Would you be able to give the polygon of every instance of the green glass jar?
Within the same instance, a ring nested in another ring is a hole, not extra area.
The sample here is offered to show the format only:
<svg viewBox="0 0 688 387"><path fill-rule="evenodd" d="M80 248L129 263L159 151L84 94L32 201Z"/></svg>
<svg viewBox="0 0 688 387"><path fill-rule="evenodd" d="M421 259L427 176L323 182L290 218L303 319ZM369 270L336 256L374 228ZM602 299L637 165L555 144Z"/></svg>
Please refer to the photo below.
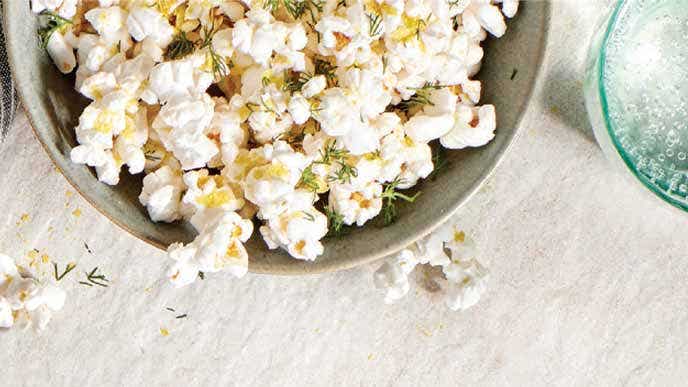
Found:
<svg viewBox="0 0 688 387"><path fill-rule="evenodd" d="M594 36L588 58L584 88L587 110L598 143L615 168L631 178L635 184L677 208L688 212L688 0L621 0L613 6Z"/></svg>

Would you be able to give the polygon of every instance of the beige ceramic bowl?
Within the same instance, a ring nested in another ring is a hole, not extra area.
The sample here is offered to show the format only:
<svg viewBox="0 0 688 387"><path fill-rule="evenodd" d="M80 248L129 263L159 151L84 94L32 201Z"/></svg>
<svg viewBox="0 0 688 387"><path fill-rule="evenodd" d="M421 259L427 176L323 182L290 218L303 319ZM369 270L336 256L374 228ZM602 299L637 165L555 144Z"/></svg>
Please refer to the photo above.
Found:
<svg viewBox="0 0 688 387"><path fill-rule="evenodd" d="M550 5L544 1L522 2L517 16L509 21L507 34L501 39L489 40L486 45L484 64L479 77L483 82L483 103L496 104L498 120L496 139L483 148L448 152L449 166L433 181L426 181L417 188L423 192L414 204L401 206L398 222L384 229L371 223L341 238L325 240L325 252L315 263L291 259L281 250L268 250L257 231L247 245L250 257L249 269L253 272L279 274L301 274L325 272L349 268L378 259L394 252L428 233L454 213L477 189L495 167L513 140L533 89L544 52L550 16ZM87 101L73 89L74 78L61 75L39 47L36 35L36 19L29 9L29 0L4 1L4 20L9 60L19 94L36 135L53 161L78 192L104 215L131 234L162 249L173 242L193 240L194 232L189 224L161 224L150 221L145 210L137 200L141 185L141 176L129 176L124 173L121 183L115 188L99 183L92 169L71 163L68 155L75 144L74 127Z"/></svg>

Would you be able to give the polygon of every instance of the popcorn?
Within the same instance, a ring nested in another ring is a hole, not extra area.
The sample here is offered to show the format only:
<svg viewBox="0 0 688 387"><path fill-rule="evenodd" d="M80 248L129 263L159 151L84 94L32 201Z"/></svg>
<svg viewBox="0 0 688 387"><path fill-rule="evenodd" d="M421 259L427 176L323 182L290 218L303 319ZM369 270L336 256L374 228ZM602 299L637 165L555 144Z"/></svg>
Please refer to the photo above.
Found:
<svg viewBox="0 0 688 387"><path fill-rule="evenodd" d="M172 244L168 249L168 255L175 262L168 271L168 277L175 287L182 287L194 282L198 275L199 271L206 273L225 271L236 277L242 277L248 272L248 256L243 243L247 241L253 231L253 223L249 220L243 219L234 212L224 212L218 214L216 218L207 224L200 232L193 242L186 245L179 243Z"/></svg>
<svg viewBox="0 0 688 387"><path fill-rule="evenodd" d="M246 177L244 184L245 195L248 200L260 207L268 205L285 195L293 191L300 178L302 172L306 167L309 161L303 154L293 151L287 143L282 141L278 141L273 145L264 145L266 158L269 162L266 164L252 168Z"/></svg>
<svg viewBox="0 0 688 387"><path fill-rule="evenodd" d="M328 201L331 209L343 217L343 222L348 225L355 223L359 226L361 226L371 219L378 215L382 208L382 185L378 183L369 183L364 186L359 188L344 184L336 184L331 186Z"/></svg>
<svg viewBox="0 0 688 387"><path fill-rule="evenodd" d="M190 208L195 208L196 214L191 218L191 222L197 230L201 230L210 213L237 211L242 208L244 204L243 198L237 195L232 187L225 180L222 175L210 175L207 169L200 169L202 170L188 172L182 177L187 190L181 201Z"/></svg>
<svg viewBox="0 0 688 387"><path fill-rule="evenodd" d="M57 11L57 14L62 17L68 19L72 18L76 13L76 5L78 0L31 0L31 8L34 13L40 13L46 10L51 11Z"/></svg>
<svg viewBox="0 0 688 387"><path fill-rule="evenodd" d="M452 310L465 310L476 304L486 289L486 283L489 277L488 272L474 257L475 251L475 246L472 240L462 231L458 229L456 224L448 223L424 238L403 250L380 266L373 276L377 288L385 290L385 303L393 303L402 298L408 293L410 286L408 279L409 274L420 264L428 264L432 266L441 266L446 279L444 287L446 305ZM451 251L451 258L445 252L445 247Z"/></svg>
<svg viewBox="0 0 688 387"><path fill-rule="evenodd" d="M486 144L494 138L494 131L496 127L495 107L491 105L485 105L478 108L465 106L459 106L456 114L455 125L450 131L441 137L440 142L444 147L452 149L460 149L468 147L478 147Z"/></svg>
<svg viewBox="0 0 688 387"><path fill-rule="evenodd" d="M192 98L175 97L162 107L152 124L164 146L173 153L176 158L180 161L184 170L200 168L206 165L219 151L218 146L206 136L205 131L209 126L214 114L214 102L210 96L206 94L190 97Z"/></svg>
<svg viewBox="0 0 688 387"><path fill-rule="evenodd" d="M160 48L166 48L172 40L174 33L174 29L169 23L167 19L154 8L137 6L131 9L126 20L126 26L130 34L135 40L140 42L148 38Z"/></svg>
<svg viewBox="0 0 688 387"><path fill-rule="evenodd" d="M76 66L76 60L73 47L66 41L64 35L58 32L54 32L50 37L47 44L46 49L49 55L58 68L64 75L72 72Z"/></svg>
<svg viewBox="0 0 688 387"><path fill-rule="evenodd" d="M302 95L306 98L311 98L321 93L325 89L327 85L327 81L324 75L315 75L305 82L301 89Z"/></svg>
<svg viewBox="0 0 688 387"><path fill-rule="evenodd" d="M489 278L488 272L480 263L473 259L469 261L462 261L454 262L442 268L448 280L455 284L449 289L446 305L452 310L465 310L475 305L486 290L486 284Z"/></svg>
<svg viewBox="0 0 688 387"><path fill-rule="evenodd" d="M149 92L162 102L167 102L175 97L179 99L195 98L199 93L204 93L213 81L213 74L200 70L206 60L205 55L195 54L183 59L160 63L151 71L149 79ZM155 98L145 102L152 103L156 103Z"/></svg>
<svg viewBox="0 0 688 387"><path fill-rule="evenodd" d="M432 152L428 144L417 142L405 135L403 130L397 129L383 138L381 142L380 155L383 161L382 172L382 181L391 181L398 176L401 182L398 187L402 189L410 188L417 183L418 179L427 177L433 171Z"/></svg>
<svg viewBox="0 0 688 387"><path fill-rule="evenodd" d="M466 32L473 37L479 36L480 31L483 28L496 37L500 37L505 33L506 27L503 16L499 9L494 5L492 5L490 0L472 0L465 2L465 6L459 6L460 10L462 7L462 21ZM506 10L510 14L515 13L513 1L507 0Z"/></svg>
<svg viewBox="0 0 688 387"><path fill-rule="evenodd" d="M431 141L453 149L484 145L493 138L497 120L492 105L479 106L482 84L473 77L480 68L483 55L481 43L489 33L499 37L505 29L504 17L514 17L519 0L427 0L327 1L317 8L303 2L304 15L294 18L292 4L281 3L276 7L247 0L102 0L80 3L76 0L31 0L33 11L51 10L75 19L53 32L46 49L61 72L76 72L75 89L91 101L82 113L75 131L78 145L70 151L73 162L94 167L100 182L117 185L123 165L132 174L146 172L139 199L155 222L189 221L199 234L191 244L170 246L170 255L176 262L169 276L179 286L192 282L199 271L229 270L240 276L247 271L247 256L242 244L250 233L240 226L242 237L222 237L230 227L257 217L264 223L259 230L269 248L281 248L296 259L313 260L324 251L321 240L328 231L328 218L334 223L362 226L383 211L383 189L410 189L434 170ZM425 263L447 267L457 260L463 264L467 244L452 243L451 230L444 228L409 247L403 262ZM406 292L409 284L398 267L389 266L381 281L390 289L390 300ZM480 283L479 273L466 270L464 277ZM400 198L385 191L385 201ZM328 216L316 209L328 208Z"/></svg>
<svg viewBox="0 0 688 387"><path fill-rule="evenodd" d="M94 8L88 11L84 16L86 19L97 32L99 36L107 42L112 43L123 43L124 49L128 48L129 44L129 35L125 26L128 16L127 12L123 9L117 6L102 8Z"/></svg>
<svg viewBox="0 0 688 387"><path fill-rule="evenodd" d="M312 261L323 252L323 246L320 240L328 233L327 222L327 217L312 206L306 206L309 195L312 199L312 195L303 191L302 195L296 195L283 212L268 219L265 225L260 227L260 231L269 248L274 249L280 247L287 251L293 258Z"/></svg>
<svg viewBox="0 0 688 387"><path fill-rule="evenodd" d="M35 279L28 274L20 272L13 259L0 253L0 328L11 328L16 324L25 328L33 327L37 330L44 330L52 316L52 312L62 310L66 297L65 291L51 284L42 285Z"/></svg>
<svg viewBox="0 0 688 387"><path fill-rule="evenodd" d="M385 290L385 303L391 304L402 298L408 293L410 286L408 278L409 274L413 271L418 263L412 251L408 249L405 249L400 252L391 260L384 263L374 274L374 283L377 288Z"/></svg>
<svg viewBox="0 0 688 387"><path fill-rule="evenodd" d="M142 191L139 197L139 201L146 207L151 219L156 222L172 222L182 218L182 209L181 196L186 188L181 175L181 171L172 169L170 166L165 165L155 171L148 174L144 177Z"/></svg>

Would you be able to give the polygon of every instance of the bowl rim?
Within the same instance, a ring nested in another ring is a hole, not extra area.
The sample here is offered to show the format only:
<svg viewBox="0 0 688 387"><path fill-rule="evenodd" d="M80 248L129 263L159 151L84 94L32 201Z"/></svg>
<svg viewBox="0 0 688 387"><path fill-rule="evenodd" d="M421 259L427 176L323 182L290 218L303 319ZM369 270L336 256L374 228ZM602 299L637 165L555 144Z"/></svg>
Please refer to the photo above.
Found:
<svg viewBox="0 0 688 387"><path fill-rule="evenodd" d="M521 126L530 108L533 94L542 81L541 75L547 46L549 41L552 8L550 2L543 2L542 17L544 21L542 29L542 38L539 44L533 77L534 81L527 92L522 103L522 108L516 120L514 133L506 142L502 151L497 154L491 163L478 175L476 184L468 190L466 194L432 223L411 237L399 240L374 254L369 254L359 259L338 262L334 260L332 264L313 266L306 270L300 265L289 270L264 268L264 264L257 267L252 265L249 258L248 271L254 274L263 274L287 276L297 276L330 273L353 268L374 262L401 250L410 244L426 236L443 224L450 218L466 203L470 200L501 163L505 155L511 148L522 132ZM83 193L77 184L62 170L40 132L36 130L34 121L26 106L27 97L24 88L16 87L17 92L24 114L33 133L55 168L67 181L80 196L108 220L137 239L165 252L168 246L151 239L110 215L97 205L93 200ZM17 48L7 39L6 47L11 74L16 74L15 64L11 59ZM3 30L8 32L7 25L9 19L8 12L3 12L2 18Z"/></svg>

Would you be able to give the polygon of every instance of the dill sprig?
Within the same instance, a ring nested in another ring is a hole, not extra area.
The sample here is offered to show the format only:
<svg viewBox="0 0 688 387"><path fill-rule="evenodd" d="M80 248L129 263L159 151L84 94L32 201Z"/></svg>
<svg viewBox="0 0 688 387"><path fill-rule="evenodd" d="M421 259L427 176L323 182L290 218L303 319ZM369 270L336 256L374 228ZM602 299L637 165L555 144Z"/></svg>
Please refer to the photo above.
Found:
<svg viewBox="0 0 688 387"><path fill-rule="evenodd" d="M62 274L58 274L58 268L57 263L53 263L55 280L58 281L62 280L62 279L76 267L76 264L72 263L68 263L63 273Z"/></svg>
<svg viewBox="0 0 688 387"><path fill-rule="evenodd" d="M449 165L449 161L446 158L446 151L443 147L439 146L433 151L432 159L434 166L434 168L427 178L433 181L435 180L439 173L443 171Z"/></svg>
<svg viewBox="0 0 688 387"><path fill-rule="evenodd" d="M203 28L203 34L198 44L200 49L207 48L211 63L211 70L216 81L220 80L228 76L231 66L231 62L227 63L223 57L216 53L212 45L212 40L217 30L215 20L213 20L212 24Z"/></svg>
<svg viewBox="0 0 688 387"><path fill-rule="evenodd" d="M369 37L376 37L382 33L382 16L378 14L370 13L365 14L369 20Z"/></svg>
<svg viewBox="0 0 688 387"><path fill-rule="evenodd" d="M198 277L202 280L205 280L205 273L203 271L199 271L198 273Z"/></svg>
<svg viewBox="0 0 688 387"><path fill-rule="evenodd" d="M417 92L407 100L403 100L394 107L402 111L407 112L412 108L429 105L434 107L434 103L431 101L430 96L431 91L443 88L448 87L447 85L442 85L437 82L433 83L427 82L421 87L409 88L409 90L414 90Z"/></svg>
<svg viewBox="0 0 688 387"><path fill-rule="evenodd" d="M342 183L350 183L352 178L359 176L356 167L352 166L348 163L349 152L344 149L337 148L336 143L336 139L326 145L324 150L320 150L321 158L313 162L317 164L333 165L333 163L339 164L339 168L335 173L335 175L331 175L327 177L327 181L330 182L338 181Z"/></svg>
<svg viewBox="0 0 688 387"><path fill-rule="evenodd" d="M39 27L37 32L39 37L41 47L45 49L49 42L50 38L55 32L60 30L69 25L73 24L72 20L67 19L60 16L56 13L48 10L44 10L39 15L39 20L41 27Z"/></svg>
<svg viewBox="0 0 688 387"><path fill-rule="evenodd" d="M279 5L279 0L265 0L263 3L263 8L270 12L274 12L278 9Z"/></svg>
<svg viewBox="0 0 688 387"><path fill-rule="evenodd" d="M292 93L300 91L307 82L311 79L313 75L307 72L294 72L289 75L285 81L283 88L286 91Z"/></svg>
<svg viewBox="0 0 688 387"><path fill-rule="evenodd" d="M195 43L188 39L186 32L182 31L174 37L172 41L169 45L165 57L168 60L174 60L181 59L193 53L195 49Z"/></svg>
<svg viewBox="0 0 688 387"><path fill-rule="evenodd" d="M275 13L281 4L285 9L294 19L298 19L307 12L308 12L313 23L316 23L316 12L322 12L324 1L320 0L264 0L263 7L270 12Z"/></svg>
<svg viewBox="0 0 688 387"><path fill-rule="evenodd" d="M312 165L308 165L303 171L299 181L296 187L303 187L315 193L317 193L320 188L320 184L319 184L317 175L312 171Z"/></svg>
<svg viewBox="0 0 688 387"><path fill-rule="evenodd" d="M331 175L327 177L328 182L338 181L341 183L351 183L352 177L357 177L358 173L356 168L341 160L337 160L340 167L335 173L335 175Z"/></svg>
<svg viewBox="0 0 688 387"><path fill-rule="evenodd" d="M327 218L328 222L328 230L327 237L338 237L346 234L347 229L344 223L344 219L342 215L338 213L334 210L328 207L325 207L325 214Z"/></svg>
<svg viewBox="0 0 688 387"><path fill-rule="evenodd" d="M396 201L400 199L407 202L414 202L415 200L420 194L419 192L412 196L405 195L397 191L398 186L406 181L398 177L393 181L385 185L384 185L381 197L383 201L382 213L383 217L384 226L390 225L396 221L398 216L398 211L396 205Z"/></svg>
<svg viewBox="0 0 688 387"><path fill-rule="evenodd" d="M336 139L326 145L324 150L319 151L321 158L313 163L330 165L334 161L342 160L348 156L348 151L344 149L336 148Z"/></svg>
<svg viewBox="0 0 688 387"><path fill-rule="evenodd" d="M102 273L98 275L98 267L96 267L90 272L84 272L86 275L87 281L79 281L80 284L88 286L92 286L95 285L103 287L107 287L109 286L105 283L110 281Z"/></svg>
<svg viewBox="0 0 688 387"><path fill-rule="evenodd" d="M315 220L315 216L312 214L304 211L303 214L304 218L312 222L316 221Z"/></svg>

